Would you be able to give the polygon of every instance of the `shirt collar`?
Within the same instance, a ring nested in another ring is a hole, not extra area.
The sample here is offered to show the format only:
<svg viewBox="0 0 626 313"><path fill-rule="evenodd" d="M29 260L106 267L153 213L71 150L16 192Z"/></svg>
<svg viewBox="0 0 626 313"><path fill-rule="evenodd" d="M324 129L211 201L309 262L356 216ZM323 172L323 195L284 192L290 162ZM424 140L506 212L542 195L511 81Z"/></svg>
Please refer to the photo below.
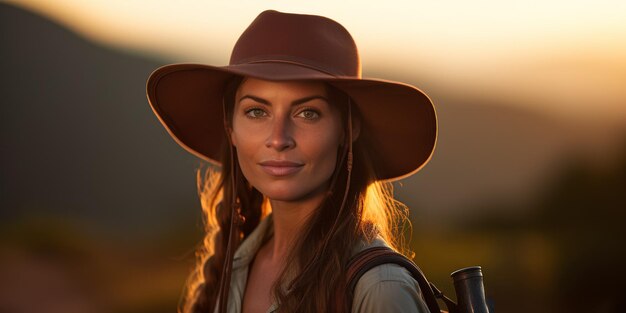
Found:
<svg viewBox="0 0 626 313"><path fill-rule="evenodd" d="M264 218L248 237L246 237L236 251L233 260L233 270L247 267L253 259L257 252L265 241L273 234L273 222L272 215L271 213Z"/></svg>

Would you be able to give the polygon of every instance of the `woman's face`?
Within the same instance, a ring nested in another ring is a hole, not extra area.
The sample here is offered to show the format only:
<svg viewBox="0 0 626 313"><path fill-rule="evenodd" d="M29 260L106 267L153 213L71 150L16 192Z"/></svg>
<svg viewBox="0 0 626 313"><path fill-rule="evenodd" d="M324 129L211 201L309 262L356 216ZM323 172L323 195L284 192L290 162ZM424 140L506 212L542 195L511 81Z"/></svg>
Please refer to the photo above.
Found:
<svg viewBox="0 0 626 313"><path fill-rule="evenodd" d="M277 82L246 78L236 92L233 116L233 128L231 136L233 144L237 149L237 156L242 172L250 184L271 200L284 201L298 201L319 195L327 190L331 177L336 165L338 148L343 138L341 115L338 109L329 103L325 85L320 82Z"/></svg>

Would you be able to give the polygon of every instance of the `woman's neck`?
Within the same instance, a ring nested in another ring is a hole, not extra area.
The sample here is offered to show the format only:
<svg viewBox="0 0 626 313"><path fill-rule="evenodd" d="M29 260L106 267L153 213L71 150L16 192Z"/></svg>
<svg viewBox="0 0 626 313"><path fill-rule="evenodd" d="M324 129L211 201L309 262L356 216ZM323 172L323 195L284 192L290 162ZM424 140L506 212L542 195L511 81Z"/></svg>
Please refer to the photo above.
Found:
<svg viewBox="0 0 626 313"><path fill-rule="evenodd" d="M274 234L273 238L268 242L271 246L272 255L272 259L279 260L285 260L292 248L295 240L301 233L304 226L314 211L317 209L324 199L324 192L319 195L300 201L279 201L271 200Z"/></svg>

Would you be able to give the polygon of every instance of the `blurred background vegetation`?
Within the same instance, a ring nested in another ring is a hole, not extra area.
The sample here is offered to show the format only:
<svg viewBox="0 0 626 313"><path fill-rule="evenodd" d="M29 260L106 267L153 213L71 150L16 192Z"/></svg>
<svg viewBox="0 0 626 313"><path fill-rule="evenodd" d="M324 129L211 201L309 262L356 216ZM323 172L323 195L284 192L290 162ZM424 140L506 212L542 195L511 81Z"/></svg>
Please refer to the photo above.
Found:
<svg viewBox="0 0 626 313"><path fill-rule="evenodd" d="M194 249L202 239L202 224L195 179L196 170L208 167L178 147L155 118L145 98L145 79L161 64L188 61L225 65L234 40L260 10L247 2L248 10L237 16L239 22L213 16L214 23L226 25L216 31L208 27L205 34L179 46L185 34L163 31L153 37L153 47L128 44L142 42L140 37L124 37L149 26L130 6L143 6L147 15L154 17L168 6L163 2L120 1L95 11L92 1L82 7L71 1L29 1L0 2L0 108L2 151L0 201L0 312L175 312L185 280L194 263ZM327 13L346 25L364 46L364 76L411 82L428 93L437 105L441 134L433 161L417 174L396 184L396 196L410 207L413 232L409 235L417 262L435 284L449 295L454 295L449 273L461 267L482 265L487 295L496 312L620 312L625 305L626 251L622 242L626 237L626 91L614 87L626 83L626 56L624 47L614 45L598 46L599 37L614 43L613 33L590 32L580 45L566 45L560 50L539 57L524 40L511 51L524 52L518 59L467 66L462 70L460 64L474 63L482 52L480 42L468 40L461 55L451 53L447 44L428 45L428 37L416 40L433 58L402 59L402 48L379 51L370 45L384 43L385 32L361 28L349 10ZM166 27L194 24L194 6L169 11L157 21L174 23ZM626 12L624 5L604 7L613 17ZM363 20L374 20L372 6L364 2ZM299 11L324 14L324 9L303 6ZM412 44L394 32L394 45ZM622 35L626 30L624 23L612 25ZM127 10L108 13L124 2ZM406 29L419 28L421 24L401 24ZM232 18L239 8L225 8ZM281 3L287 12L299 10ZM491 14L502 13L499 5ZM130 15L135 21L123 23Z"/></svg>

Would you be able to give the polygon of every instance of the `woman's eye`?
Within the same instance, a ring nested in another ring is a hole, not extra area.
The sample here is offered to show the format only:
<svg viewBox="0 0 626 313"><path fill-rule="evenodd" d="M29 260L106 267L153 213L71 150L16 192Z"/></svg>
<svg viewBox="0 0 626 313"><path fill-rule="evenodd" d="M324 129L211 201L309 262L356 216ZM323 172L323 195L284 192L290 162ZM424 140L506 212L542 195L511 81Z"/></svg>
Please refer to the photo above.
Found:
<svg viewBox="0 0 626 313"><path fill-rule="evenodd" d="M263 110L259 108L254 108L247 110L245 113L247 117L252 118L260 118L265 116L266 114L267 113Z"/></svg>
<svg viewBox="0 0 626 313"><path fill-rule="evenodd" d="M301 117L308 120L314 120L318 118L319 118L319 113L313 110L302 110L297 116Z"/></svg>

